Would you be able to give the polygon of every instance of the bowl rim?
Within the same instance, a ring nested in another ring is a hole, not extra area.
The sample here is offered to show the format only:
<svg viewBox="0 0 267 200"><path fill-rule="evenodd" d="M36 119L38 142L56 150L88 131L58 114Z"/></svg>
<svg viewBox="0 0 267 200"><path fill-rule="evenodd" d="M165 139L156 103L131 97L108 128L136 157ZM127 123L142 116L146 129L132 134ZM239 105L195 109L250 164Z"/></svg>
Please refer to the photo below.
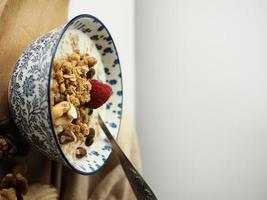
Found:
<svg viewBox="0 0 267 200"><path fill-rule="evenodd" d="M102 25L110 37L111 39L112 44L114 45L115 53L117 57L118 61L120 73L122 73L120 61L117 49L115 45L115 43L110 33L107 28L99 19L92 15L88 14L80 14L67 22L62 29L58 39L57 40L53 50L49 68L48 81L48 110L48 115L53 135L53 136L56 141L57 148L58 148L61 155L66 164L72 169L80 174L85 175L90 175L95 173L99 171L107 162L113 150L111 149L102 165L95 170L91 172L86 172L79 169L72 165L71 163L65 155L61 148L61 147L57 138L57 134L55 132L53 124L51 111L50 96L51 90L50 92L51 76L52 71L54 58L58 48L60 42L63 36L70 26L77 20L81 18L87 18L92 19L96 21ZM121 105L122 103L121 112L121 116L119 122L117 135L116 135L115 139L117 139L119 135L121 126L121 122L123 114L123 94L121 97ZM120 81L122 92L123 90L123 82L122 77L121 75L121 81Z"/></svg>

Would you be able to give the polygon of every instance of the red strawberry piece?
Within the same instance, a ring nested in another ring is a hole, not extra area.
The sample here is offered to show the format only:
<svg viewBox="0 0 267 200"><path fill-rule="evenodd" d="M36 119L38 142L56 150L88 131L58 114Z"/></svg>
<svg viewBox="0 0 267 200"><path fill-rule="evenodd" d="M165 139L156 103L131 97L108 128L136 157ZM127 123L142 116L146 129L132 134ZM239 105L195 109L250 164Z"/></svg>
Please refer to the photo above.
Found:
<svg viewBox="0 0 267 200"><path fill-rule="evenodd" d="M91 98L87 105L89 108L94 109L98 108L104 104L109 98L112 94L112 90L110 86L101 82L97 80L91 80L90 82L92 86L90 93Z"/></svg>

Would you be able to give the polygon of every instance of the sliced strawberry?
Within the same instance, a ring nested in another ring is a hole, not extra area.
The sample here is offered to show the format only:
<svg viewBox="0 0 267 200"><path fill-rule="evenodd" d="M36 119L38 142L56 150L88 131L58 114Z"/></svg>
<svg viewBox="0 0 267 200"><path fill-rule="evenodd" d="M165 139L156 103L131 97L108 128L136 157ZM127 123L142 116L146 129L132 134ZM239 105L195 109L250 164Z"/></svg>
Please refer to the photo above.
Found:
<svg viewBox="0 0 267 200"><path fill-rule="evenodd" d="M97 80L91 80L90 82L92 86L90 93L91 98L87 105L89 108L94 109L98 108L104 104L109 98L112 94L112 90L110 86L101 82Z"/></svg>

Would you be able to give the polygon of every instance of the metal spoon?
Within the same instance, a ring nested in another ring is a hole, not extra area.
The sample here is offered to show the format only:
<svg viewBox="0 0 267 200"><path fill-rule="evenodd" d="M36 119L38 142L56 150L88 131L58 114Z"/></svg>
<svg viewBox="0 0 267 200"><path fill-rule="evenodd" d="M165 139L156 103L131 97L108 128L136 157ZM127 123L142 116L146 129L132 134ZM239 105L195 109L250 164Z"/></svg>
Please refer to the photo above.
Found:
<svg viewBox="0 0 267 200"><path fill-rule="evenodd" d="M106 126L100 115L98 115L98 121L100 126L109 140L114 151L114 152L119 159L120 161L125 174L132 188L135 195L138 200L157 200L156 196L140 174L126 156L115 140Z"/></svg>

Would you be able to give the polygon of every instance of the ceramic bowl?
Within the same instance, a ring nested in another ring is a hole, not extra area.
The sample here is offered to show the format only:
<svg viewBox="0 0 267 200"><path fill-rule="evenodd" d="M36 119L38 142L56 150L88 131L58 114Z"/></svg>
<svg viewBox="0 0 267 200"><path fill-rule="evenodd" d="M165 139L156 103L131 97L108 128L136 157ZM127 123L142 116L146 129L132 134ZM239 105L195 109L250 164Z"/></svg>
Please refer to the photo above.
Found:
<svg viewBox="0 0 267 200"><path fill-rule="evenodd" d="M90 174L96 172L105 162L109 156L112 150L107 139L101 130L94 143L87 149L87 155L81 159L68 159L64 154L61 149L52 124L50 109L50 81L52 65L55 54L60 41L66 30L75 29L80 30L93 40L100 53L105 69L106 82L112 86L113 94L101 111L101 115L103 114L104 120L114 137L117 138L120 126L122 111L122 83L120 63L117 51L113 40L109 32L103 23L95 17L90 15L84 14L74 18L63 27L54 30L39 38L31 44L22 54L17 62L10 82L9 93L9 104L13 119L21 134L36 148L44 154L54 160L62 162L79 173L84 174Z"/></svg>

